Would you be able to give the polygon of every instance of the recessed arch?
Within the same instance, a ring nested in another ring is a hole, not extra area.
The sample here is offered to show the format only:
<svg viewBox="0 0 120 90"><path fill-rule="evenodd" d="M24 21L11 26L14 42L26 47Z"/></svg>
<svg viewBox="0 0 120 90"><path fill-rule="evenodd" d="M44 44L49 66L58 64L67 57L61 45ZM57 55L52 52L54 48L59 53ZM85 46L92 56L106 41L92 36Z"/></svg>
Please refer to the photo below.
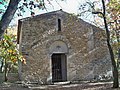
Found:
<svg viewBox="0 0 120 90"><path fill-rule="evenodd" d="M55 41L51 44L49 48L49 52L50 54L57 53L68 53L68 47L66 43L62 41L58 40L56 41Z"/></svg>

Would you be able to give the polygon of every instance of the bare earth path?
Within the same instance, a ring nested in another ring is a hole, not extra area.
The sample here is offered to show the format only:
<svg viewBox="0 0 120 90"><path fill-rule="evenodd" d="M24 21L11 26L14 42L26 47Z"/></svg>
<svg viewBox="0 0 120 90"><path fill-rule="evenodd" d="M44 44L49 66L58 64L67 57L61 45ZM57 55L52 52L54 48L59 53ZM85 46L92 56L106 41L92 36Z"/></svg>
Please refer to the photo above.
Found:
<svg viewBox="0 0 120 90"><path fill-rule="evenodd" d="M120 88L116 89L113 89L112 87L112 83L110 82L101 82L97 83L87 83L73 84L59 85L61 84L57 85L34 85L36 84L32 85L34 84L29 85L31 84L27 85L26 83L26 85L20 84L6 84L2 85L1 83L0 88L0 90L120 90Z"/></svg>

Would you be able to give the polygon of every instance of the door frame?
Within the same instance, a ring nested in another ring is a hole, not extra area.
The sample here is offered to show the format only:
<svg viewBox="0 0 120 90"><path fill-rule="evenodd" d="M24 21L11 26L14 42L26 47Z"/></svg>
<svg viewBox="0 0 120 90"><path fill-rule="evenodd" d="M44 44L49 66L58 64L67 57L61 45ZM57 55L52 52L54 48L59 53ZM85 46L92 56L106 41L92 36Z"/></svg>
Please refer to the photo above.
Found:
<svg viewBox="0 0 120 90"><path fill-rule="evenodd" d="M51 56L51 64L52 78L52 82L58 82L62 82L67 81L67 55L64 53L53 53ZM53 76L53 67L52 69L53 65L52 67L53 63L53 60L52 59L53 55L60 55L61 62L60 60L61 64L61 76L62 74L61 79L60 81L58 80L59 81L54 81L53 78L54 74Z"/></svg>

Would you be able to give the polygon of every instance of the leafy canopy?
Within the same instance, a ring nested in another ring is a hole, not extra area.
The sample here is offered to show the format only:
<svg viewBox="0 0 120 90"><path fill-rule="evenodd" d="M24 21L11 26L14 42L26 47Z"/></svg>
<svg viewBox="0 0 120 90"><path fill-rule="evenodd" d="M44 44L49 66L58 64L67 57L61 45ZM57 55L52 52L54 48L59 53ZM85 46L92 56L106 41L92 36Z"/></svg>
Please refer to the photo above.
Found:
<svg viewBox="0 0 120 90"><path fill-rule="evenodd" d="M16 41L16 36L11 34L11 35L4 34L4 38L0 41L0 49L1 53L0 51L0 57L2 58L1 61L2 59L4 63L6 59L6 62L12 62L10 63L14 64L18 63L18 61L23 61L21 62L26 63L24 58L23 57L19 52L17 48L17 44L15 43Z"/></svg>

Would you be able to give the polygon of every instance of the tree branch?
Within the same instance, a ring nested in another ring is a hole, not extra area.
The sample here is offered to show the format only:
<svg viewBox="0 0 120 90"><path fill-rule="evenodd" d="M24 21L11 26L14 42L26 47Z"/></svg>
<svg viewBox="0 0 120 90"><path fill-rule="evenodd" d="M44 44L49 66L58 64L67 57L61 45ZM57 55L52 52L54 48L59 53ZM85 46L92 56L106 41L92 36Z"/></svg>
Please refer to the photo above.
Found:
<svg viewBox="0 0 120 90"><path fill-rule="evenodd" d="M0 37L2 37L2 36L9 25L9 24L13 18L14 15L17 9L18 5L21 0L10 0L8 7L5 13L4 13L0 22Z"/></svg>

